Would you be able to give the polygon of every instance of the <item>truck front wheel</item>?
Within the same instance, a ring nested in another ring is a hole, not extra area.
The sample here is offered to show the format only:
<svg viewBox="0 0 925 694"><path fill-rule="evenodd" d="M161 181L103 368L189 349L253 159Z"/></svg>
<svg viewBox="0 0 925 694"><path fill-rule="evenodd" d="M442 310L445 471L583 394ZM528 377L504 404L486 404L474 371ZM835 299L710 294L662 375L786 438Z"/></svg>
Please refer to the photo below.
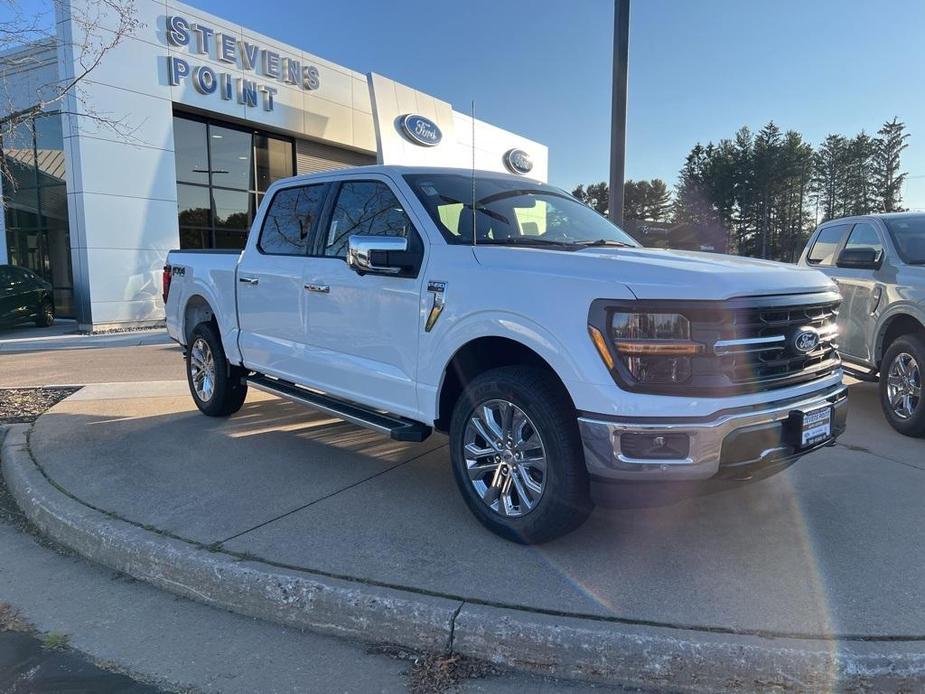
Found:
<svg viewBox="0 0 925 694"><path fill-rule="evenodd" d="M190 392L199 410L208 416L221 417L230 415L238 411L243 404L247 393L247 387L241 380L245 372L239 367L229 365L219 336L215 328L211 323L204 322L198 324L192 331L186 357L186 368Z"/></svg>
<svg viewBox="0 0 925 694"><path fill-rule="evenodd" d="M925 435L925 403L922 398L922 375L925 368L925 341L919 335L909 334L898 338L890 345L881 364L880 385L880 396L882 408L888 421L895 430L904 435L920 437Z"/></svg>
<svg viewBox="0 0 925 694"><path fill-rule="evenodd" d="M541 370L529 367L515 366L494 369L478 376L465 388L454 409L450 427L450 445L454 477L467 505L480 522L498 535L523 544L544 542L572 531L584 522L592 508L588 476L573 408L560 384Z"/></svg>

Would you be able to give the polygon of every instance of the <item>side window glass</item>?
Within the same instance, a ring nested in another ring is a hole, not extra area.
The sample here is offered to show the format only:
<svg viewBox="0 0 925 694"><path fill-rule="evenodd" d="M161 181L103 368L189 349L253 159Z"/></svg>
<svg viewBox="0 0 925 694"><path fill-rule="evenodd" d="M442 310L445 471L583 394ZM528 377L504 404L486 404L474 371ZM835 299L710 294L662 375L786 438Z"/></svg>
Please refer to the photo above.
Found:
<svg viewBox="0 0 925 694"><path fill-rule="evenodd" d="M874 227L870 223L863 222L855 225L852 230L848 238L845 249L872 248L877 252L878 256L882 253L882 244L879 235Z"/></svg>
<svg viewBox="0 0 925 694"><path fill-rule="evenodd" d="M261 234L258 244L260 250L266 254L285 255L306 255L312 231L318 220L324 203L327 185L302 186L282 189L275 194L262 226Z"/></svg>
<svg viewBox="0 0 925 694"><path fill-rule="evenodd" d="M807 257L808 262L812 264L825 265L831 265L833 264L836 251L847 228L846 225L826 227L819 233Z"/></svg>
<svg viewBox="0 0 925 694"><path fill-rule="evenodd" d="M332 215L325 243L324 256L346 258L348 238L356 235L408 237L411 233L411 223L398 200L387 185L381 182L369 181L349 181L342 184Z"/></svg>

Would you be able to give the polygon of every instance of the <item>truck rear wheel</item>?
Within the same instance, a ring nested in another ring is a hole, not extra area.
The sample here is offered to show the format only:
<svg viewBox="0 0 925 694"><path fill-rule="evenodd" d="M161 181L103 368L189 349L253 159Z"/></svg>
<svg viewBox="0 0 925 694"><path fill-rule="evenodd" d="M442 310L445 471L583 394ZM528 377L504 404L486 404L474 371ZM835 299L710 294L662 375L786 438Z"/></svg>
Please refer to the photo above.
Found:
<svg viewBox="0 0 925 694"><path fill-rule="evenodd" d="M186 355L186 368L190 392L199 410L208 416L219 417L228 416L238 411L243 404L247 393L247 387L241 380L245 374L243 369L228 364L221 340L214 326L210 323L202 322L193 329Z"/></svg>
<svg viewBox="0 0 925 694"><path fill-rule="evenodd" d="M560 384L538 368L515 366L494 369L478 376L465 388L454 409L450 427L451 458L455 480L468 507L483 525L506 539L525 544L544 542L568 533L583 524L593 507L590 495L590 485L573 408Z"/></svg>
<svg viewBox="0 0 925 694"><path fill-rule="evenodd" d="M925 341L919 335L909 334L896 339L888 349L881 364L880 377L880 393L881 405L887 420L895 430L904 435L918 437L925 436L925 403L922 398L922 376L925 369Z"/></svg>

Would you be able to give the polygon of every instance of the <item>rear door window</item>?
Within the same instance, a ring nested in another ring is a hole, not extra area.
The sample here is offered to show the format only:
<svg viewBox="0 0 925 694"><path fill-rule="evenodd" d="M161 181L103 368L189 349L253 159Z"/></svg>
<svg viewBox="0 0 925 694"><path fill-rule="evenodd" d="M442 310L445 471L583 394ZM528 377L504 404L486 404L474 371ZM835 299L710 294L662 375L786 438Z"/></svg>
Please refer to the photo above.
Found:
<svg viewBox="0 0 925 694"><path fill-rule="evenodd" d="M328 186L326 183L317 185L289 187L278 191L274 196L262 226L258 247L261 252L272 255L307 255L311 237L322 211Z"/></svg>
<svg viewBox="0 0 925 694"><path fill-rule="evenodd" d="M810 264L828 266L833 264L835 259L835 255L848 228L848 225L837 225L827 227L821 230L817 236L808 255L807 260Z"/></svg>

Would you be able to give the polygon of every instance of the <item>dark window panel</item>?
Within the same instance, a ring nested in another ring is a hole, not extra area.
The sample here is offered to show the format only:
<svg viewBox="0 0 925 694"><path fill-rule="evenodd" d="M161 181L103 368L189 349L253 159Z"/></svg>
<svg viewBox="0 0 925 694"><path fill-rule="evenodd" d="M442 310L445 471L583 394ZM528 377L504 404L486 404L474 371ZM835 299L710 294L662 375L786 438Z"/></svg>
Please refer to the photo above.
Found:
<svg viewBox="0 0 925 694"><path fill-rule="evenodd" d="M243 190L253 189L253 149L251 133L236 130L214 125L209 125L209 136L211 163L212 185Z"/></svg>
<svg viewBox="0 0 925 694"><path fill-rule="evenodd" d="M247 231L221 230L215 230L215 248L242 249L245 247L248 235Z"/></svg>
<svg viewBox="0 0 925 694"><path fill-rule="evenodd" d="M209 229L180 227L180 249L203 249L211 247L210 233Z"/></svg>
<svg viewBox="0 0 925 694"><path fill-rule="evenodd" d="M256 173L257 178L256 185L257 191L265 191L274 182L282 178L289 177L294 174L293 159L293 146L291 142L263 134L256 134L255 139Z"/></svg>
<svg viewBox="0 0 925 694"><path fill-rule="evenodd" d="M35 119L35 133L37 153L38 180L40 185L53 185L64 184L65 178L65 161L63 147L63 139L61 117L59 113L53 113Z"/></svg>
<svg viewBox="0 0 925 694"><path fill-rule="evenodd" d="M208 184L208 166L207 127L204 123L180 117L174 117L174 144L177 178L180 182Z"/></svg>
<svg viewBox="0 0 925 694"><path fill-rule="evenodd" d="M213 188L213 196L215 211L214 228L237 229L246 231L249 227L253 216L253 210L255 202L253 194L241 191L235 191Z"/></svg>
<svg viewBox="0 0 925 694"><path fill-rule="evenodd" d="M42 226L46 228L57 227L67 224L68 219L67 214L67 199L66 188L63 184L54 186L46 186L39 189L40 216L42 217Z"/></svg>
<svg viewBox="0 0 925 694"><path fill-rule="evenodd" d="M183 184L178 184L177 188L178 194L178 217L180 226L199 227L208 227L211 223L211 206L208 188Z"/></svg>

